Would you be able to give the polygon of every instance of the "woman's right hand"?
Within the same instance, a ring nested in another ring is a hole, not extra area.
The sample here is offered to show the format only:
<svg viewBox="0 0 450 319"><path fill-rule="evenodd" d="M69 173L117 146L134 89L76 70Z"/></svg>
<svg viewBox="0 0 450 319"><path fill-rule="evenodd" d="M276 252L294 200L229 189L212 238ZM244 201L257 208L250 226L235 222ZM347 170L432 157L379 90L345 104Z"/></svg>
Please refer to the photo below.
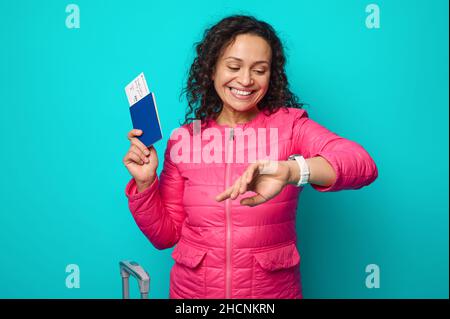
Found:
<svg viewBox="0 0 450 319"><path fill-rule="evenodd" d="M139 189L151 185L156 177L156 170L158 166L158 159L156 151L153 146L147 147L136 137L142 135L142 130L134 129L128 133L128 138L130 141L130 147L123 160L123 162L129 172L134 177Z"/></svg>

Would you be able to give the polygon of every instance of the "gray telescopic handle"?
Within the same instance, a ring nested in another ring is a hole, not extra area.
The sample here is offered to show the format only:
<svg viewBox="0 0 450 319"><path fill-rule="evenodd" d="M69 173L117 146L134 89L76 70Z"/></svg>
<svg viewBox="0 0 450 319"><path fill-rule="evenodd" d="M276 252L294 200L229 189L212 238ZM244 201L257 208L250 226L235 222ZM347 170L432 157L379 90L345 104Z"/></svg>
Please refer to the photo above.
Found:
<svg viewBox="0 0 450 319"><path fill-rule="evenodd" d="M142 300L143 299L148 299L149 292L150 278L148 274L137 262L131 261L120 261L119 266L120 264L120 271L122 279L122 287L123 299L129 299L129 277L130 275L136 278L138 282Z"/></svg>

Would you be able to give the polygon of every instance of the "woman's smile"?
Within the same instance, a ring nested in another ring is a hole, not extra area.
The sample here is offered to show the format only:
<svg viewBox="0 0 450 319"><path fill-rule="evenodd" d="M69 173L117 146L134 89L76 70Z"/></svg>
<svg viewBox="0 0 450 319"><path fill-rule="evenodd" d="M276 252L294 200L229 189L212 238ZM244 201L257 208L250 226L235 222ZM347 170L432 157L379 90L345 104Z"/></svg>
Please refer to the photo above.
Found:
<svg viewBox="0 0 450 319"><path fill-rule="evenodd" d="M228 88L232 96L239 100L247 101L253 98L253 94L257 91L253 90L245 89L239 89L232 87L230 87Z"/></svg>

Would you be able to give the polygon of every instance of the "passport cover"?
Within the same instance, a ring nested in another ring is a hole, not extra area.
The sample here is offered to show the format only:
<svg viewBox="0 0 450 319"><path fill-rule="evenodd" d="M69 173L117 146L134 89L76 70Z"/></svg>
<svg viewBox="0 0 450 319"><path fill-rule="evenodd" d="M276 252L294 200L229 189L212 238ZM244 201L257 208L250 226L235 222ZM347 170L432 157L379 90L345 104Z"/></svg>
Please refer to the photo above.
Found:
<svg viewBox="0 0 450 319"><path fill-rule="evenodd" d="M156 104L155 98L153 93L150 93L130 107L130 111L133 127L135 129L139 129L143 131L142 135L137 137L142 143L148 147L152 145L156 142L162 139L162 133L158 114Z"/></svg>

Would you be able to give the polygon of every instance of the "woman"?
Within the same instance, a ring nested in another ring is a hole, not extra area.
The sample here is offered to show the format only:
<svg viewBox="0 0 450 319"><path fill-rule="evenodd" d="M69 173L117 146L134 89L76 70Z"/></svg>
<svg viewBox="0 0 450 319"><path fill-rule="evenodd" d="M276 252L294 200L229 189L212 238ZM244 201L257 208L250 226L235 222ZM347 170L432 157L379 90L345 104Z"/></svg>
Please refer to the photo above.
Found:
<svg viewBox="0 0 450 319"><path fill-rule="evenodd" d="M358 144L338 136L310 119L289 88L284 68L285 58L281 42L271 26L250 16L232 16L224 19L205 32L203 40L197 46L197 56L192 64L186 89L189 106L184 125L174 131L168 142L162 171L159 180L156 172L158 160L154 147L146 148L137 138L143 131L133 130L127 135L132 145L122 161L133 177L126 187L130 210L138 226L157 249L175 247L172 254L175 262L170 275L170 298L302 298L299 266L300 258L296 245L296 212L299 194L306 183L321 192L360 188L373 182L377 176L377 168L369 154Z"/></svg>

